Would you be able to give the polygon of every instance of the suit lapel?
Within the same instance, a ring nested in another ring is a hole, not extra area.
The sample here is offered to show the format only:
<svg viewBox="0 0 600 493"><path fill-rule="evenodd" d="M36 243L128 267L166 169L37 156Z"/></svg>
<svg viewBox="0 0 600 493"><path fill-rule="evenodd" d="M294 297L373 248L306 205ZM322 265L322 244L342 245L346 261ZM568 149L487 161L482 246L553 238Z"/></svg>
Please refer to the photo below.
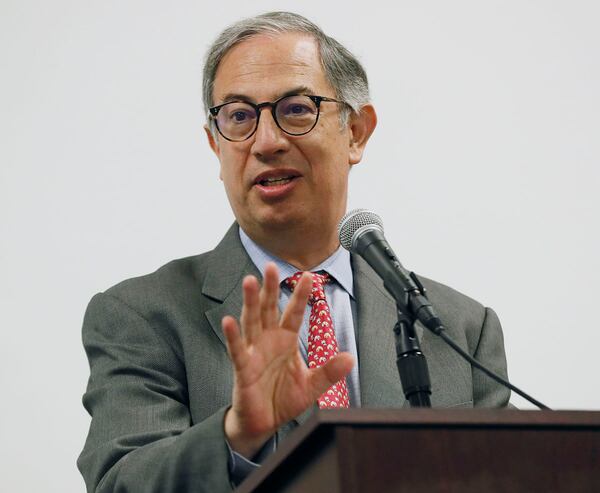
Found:
<svg viewBox="0 0 600 493"><path fill-rule="evenodd" d="M405 399L396 365L396 354L393 328L397 321L396 303L385 289L381 280L366 262L359 257L353 255L352 260L354 276L354 287L357 306L357 345L359 357L359 374L361 394L361 406L378 408L387 407L401 407L409 405ZM422 335L422 328L417 324L416 330L420 340Z"/></svg>
<svg viewBox="0 0 600 493"><path fill-rule="evenodd" d="M216 248L212 252L209 266L202 289L203 294L222 303L204 312L214 332L225 346L225 340L221 326L221 319L226 315L234 316L239 320L243 303L242 292L242 282L245 276L251 274L255 276L260 280L262 276L251 260L240 241L237 223L234 223Z"/></svg>

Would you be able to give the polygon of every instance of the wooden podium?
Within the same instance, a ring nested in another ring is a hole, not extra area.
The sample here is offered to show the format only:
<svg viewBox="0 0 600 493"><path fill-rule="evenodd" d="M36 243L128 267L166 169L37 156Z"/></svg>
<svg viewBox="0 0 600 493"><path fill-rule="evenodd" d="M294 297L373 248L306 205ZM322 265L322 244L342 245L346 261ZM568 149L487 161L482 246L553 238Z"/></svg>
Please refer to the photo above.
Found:
<svg viewBox="0 0 600 493"><path fill-rule="evenodd" d="M244 481L236 491L240 493L293 492L309 493L462 492L600 492L600 412L580 411L457 410L441 409L379 410L352 409L316 412L303 426L298 428L260 468Z"/></svg>

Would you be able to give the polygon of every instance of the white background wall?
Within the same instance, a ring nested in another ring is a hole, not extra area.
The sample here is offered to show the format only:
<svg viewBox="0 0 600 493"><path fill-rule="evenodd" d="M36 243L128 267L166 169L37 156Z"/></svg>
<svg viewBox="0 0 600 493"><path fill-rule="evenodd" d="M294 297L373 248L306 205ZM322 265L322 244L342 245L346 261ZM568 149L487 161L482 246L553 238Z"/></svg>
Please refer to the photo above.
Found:
<svg viewBox="0 0 600 493"><path fill-rule="evenodd" d="M598 345L600 327L597 316L600 238L598 223L600 172L600 57L599 4L594 1L483 1L373 2L273 1L267 2L0 0L0 295L1 331L0 491L83 491L83 483L74 465L90 421L79 402L89 373L79 336L83 313L90 296L125 278L151 271L171 259L212 249L233 219L218 177L218 165L205 142L200 94L202 54L220 29L239 18L266 10L290 9L308 16L355 52L367 68L380 121L362 164L352 172L350 207L368 207L382 215L391 244L407 267L453 286L495 308L503 321L511 379L550 406L561 409L600 409Z"/></svg>

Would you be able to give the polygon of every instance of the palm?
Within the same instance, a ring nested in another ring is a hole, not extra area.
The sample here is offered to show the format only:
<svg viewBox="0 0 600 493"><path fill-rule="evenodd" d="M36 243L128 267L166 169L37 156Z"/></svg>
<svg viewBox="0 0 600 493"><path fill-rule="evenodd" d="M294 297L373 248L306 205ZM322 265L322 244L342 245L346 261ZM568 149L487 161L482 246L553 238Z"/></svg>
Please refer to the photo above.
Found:
<svg viewBox="0 0 600 493"><path fill-rule="evenodd" d="M235 374L232 408L240 434L249 437L269 437L277 428L304 412L330 386L345 376L354 364L349 354L339 354L321 368L308 370L298 350L298 335L311 285L310 276L304 276L299 282L282 316L279 316L277 302L279 293L277 269L273 264L266 268L264 284L260 292L257 280L250 277L244 280L244 305L241 318L242 336L234 319L227 316L223 321L223 327L234 366Z"/></svg>
<svg viewBox="0 0 600 493"><path fill-rule="evenodd" d="M234 395L234 404L244 403L247 410L246 417L249 421L254 422L261 428L270 429L295 417L302 412L316 400L309 378L309 372L299 353L297 333L286 330L265 331L256 344L249 348L248 364L240 373L237 380L238 386Z"/></svg>

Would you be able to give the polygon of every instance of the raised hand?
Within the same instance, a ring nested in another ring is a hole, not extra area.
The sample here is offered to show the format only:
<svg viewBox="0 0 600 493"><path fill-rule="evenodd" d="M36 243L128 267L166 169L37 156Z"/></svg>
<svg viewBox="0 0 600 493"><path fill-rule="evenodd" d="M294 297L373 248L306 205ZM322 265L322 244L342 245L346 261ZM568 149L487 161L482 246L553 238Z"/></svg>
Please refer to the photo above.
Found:
<svg viewBox="0 0 600 493"><path fill-rule="evenodd" d="M234 382L232 405L225 417L225 433L232 448L246 457L251 457L279 427L299 415L316 402L317 398L332 385L347 375L354 364L354 359L349 353L340 353L318 369L308 369L300 353L298 345L298 334L312 285L310 273L305 273L300 279L281 318L278 311L279 285L278 272L275 264L269 263L266 267L262 289L254 276L247 276L243 282L244 302L240 321L242 331L234 318L228 316L223 318L222 325L227 342L228 350L234 366Z"/></svg>

